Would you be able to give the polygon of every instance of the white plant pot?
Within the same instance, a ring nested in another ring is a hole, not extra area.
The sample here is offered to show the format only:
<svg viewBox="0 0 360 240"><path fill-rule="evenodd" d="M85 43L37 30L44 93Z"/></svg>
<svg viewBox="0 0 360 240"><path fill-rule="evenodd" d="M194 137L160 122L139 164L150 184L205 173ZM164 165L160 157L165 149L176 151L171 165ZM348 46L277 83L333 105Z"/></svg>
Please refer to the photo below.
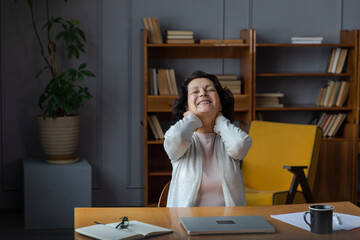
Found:
<svg viewBox="0 0 360 240"><path fill-rule="evenodd" d="M65 164L72 163L78 161L78 159L75 155L78 145L80 129L80 124L81 116L74 116L51 118L39 116L37 119L41 144L45 155L46 161L50 163L57 164Z"/></svg>

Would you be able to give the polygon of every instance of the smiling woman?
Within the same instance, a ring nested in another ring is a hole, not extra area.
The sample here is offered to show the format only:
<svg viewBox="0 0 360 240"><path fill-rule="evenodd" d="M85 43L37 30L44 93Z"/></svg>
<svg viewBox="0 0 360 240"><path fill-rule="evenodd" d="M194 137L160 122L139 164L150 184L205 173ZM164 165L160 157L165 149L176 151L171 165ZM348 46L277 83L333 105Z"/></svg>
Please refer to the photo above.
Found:
<svg viewBox="0 0 360 240"><path fill-rule="evenodd" d="M180 89L180 95L173 107L173 124L165 135L164 147L171 161L173 169L167 204L167 207L217 206L227 206L246 205L242 175L238 161L244 158L252 144L251 138L244 132L231 123L234 109L234 101L232 93L227 89L222 87L215 75L205 73L201 71L195 71L191 77L186 79Z"/></svg>

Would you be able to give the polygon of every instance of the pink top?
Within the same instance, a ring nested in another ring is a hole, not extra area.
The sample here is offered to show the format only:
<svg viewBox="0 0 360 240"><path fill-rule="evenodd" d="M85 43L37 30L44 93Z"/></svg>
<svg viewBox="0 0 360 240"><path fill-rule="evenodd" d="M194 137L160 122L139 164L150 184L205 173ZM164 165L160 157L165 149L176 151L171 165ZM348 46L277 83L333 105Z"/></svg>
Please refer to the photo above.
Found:
<svg viewBox="0 0 360 240"><path fill-rule="evenodd" d="M218 161L214 144L215 142L216 133L196 133L200 143L202 154L202 178L195 206L225 206L224 196L222 188Z"/></svg>

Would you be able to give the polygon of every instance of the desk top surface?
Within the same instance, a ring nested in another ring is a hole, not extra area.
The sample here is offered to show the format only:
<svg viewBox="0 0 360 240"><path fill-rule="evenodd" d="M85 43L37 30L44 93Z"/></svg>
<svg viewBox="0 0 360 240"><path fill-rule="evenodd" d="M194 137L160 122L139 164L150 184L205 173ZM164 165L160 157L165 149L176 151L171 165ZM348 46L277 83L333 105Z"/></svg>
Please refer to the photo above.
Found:
<svg viewBox="0 0 360 240"><path fill-rule="evenodd" d="M181 208L129 207L125 208L119 207L111 207L75 208L74 215L74 228L76 228L93 225L95 221L106 223L118 222L120 217L128 216L129 220L136 220L171 229L175 232L169 234L153 237L150 239L245 239L337 239L360 239L360 228L355 229L348 231L336 231L331 234L323 235L315 234L301 229L269 217L273 214L281 214L295 212L308 211L308 206L313 204L292 204L290 205L258 206L230 207L203 207ZM240 234L218 235L188 236L180 223L179 217L206 216L231 216L233 215L261 215L275 227L276 232L267 234ZM333 204L335 212L355 215L360 216L360 208L349 202L335 202L326 204ZM75 233L75 239L89 239L79 234Z"/></svg>

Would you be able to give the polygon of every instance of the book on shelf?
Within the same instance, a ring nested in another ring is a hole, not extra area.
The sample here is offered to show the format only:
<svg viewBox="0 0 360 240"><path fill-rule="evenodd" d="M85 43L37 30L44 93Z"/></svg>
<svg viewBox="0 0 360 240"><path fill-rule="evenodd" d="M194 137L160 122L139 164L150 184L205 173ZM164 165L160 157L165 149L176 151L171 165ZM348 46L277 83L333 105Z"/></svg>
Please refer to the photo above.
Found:
<svg viewBox="0 0 360 240"><path fill-rule="evenodd" d="M167 33L167 38L166 42L169 43L195 43L193 31L183 30L168 30Z"/></svg>
<svg viewBox="0 0 360 240"><path fill-rule="evenodd" d="M143 23L145 28L148 32L148 42L151 43L158 44L162 44L163 42L161 34L158 18L147 18L143 17Z"/></svg>
<svg viewBox="0 0 360 240"><path fill-rule="evenodd" d="M194 32L190 30L168 30L166 31L167 35L178 35L193 36L194 34Z"/></svg>
<svg viewBox="0 0 360 240"><path fill-rule="evenodd" d="M159 140L160 138L157 131L155 126L153 122L151 117L149 115L147 119L147 120L150 127L151 131L153 135L156 140Z"/></svg>
<svg viewBox="0 0 360 240"><path fill-rule="evenodd" d="M291 37L291 42L294 44L321 44L323 40L323 37Z"/></svg>
<svg viewBox="0 0 360 240"><path fill-rule="evenodd" d="M325 97L327 89L327 85L324 86L319 89L316 101L316 105L319 106L323 106L324 104Z"/></svg>
<svg viewBox="0 0 360 240"><path fill-rule="evenodd" d="M244 39L200 39L200 44L244 44Z"/></svg>
<svg viewBox="0 0 360 240"><path fill-rule="evenodd" d="M256 103L256 107L284 107L284 104L280 103L280 102L279 98L284 97L284 94L282 93L256 93L255 101Z"/></svg>
<svg viewBox="0 0 360 240"><path fill-rule="evenodd" d="M149 68L148 71L148 90L149 88L148 94L151 95L178 95L178 91L174 69L161 69Z"/></svg>
<svg viewBox="0 0 360 240"><path fill-rule="evenodd" d="M159 94L161 95L165 95L166 96L171 95L170 91L170 87L169 82L167 78L166 71L166 69L157 69L158 73L157 74L157 81L159 90Z"/></svg>
<svg viewBox="0 0 360 240"><path fill-rule="evenodd" d="M167 41L166 39L167 43L177 44L175 43L181 44L185 43L186 44L190 44L195 43L195 40L193 39L167 39Z"/></svg>
<svg viewBox="0 0 360 240"><path fill-rule="evenodd" d="M342 73L344 68L348 52L348 49L346 48L341 48L337 47L339 48L333 48L331 51L330 57L327 69L328 74L329 73Z"/></svg>
<svg viewBox="0 0 360 240"><path fill-rule="evenodd" d="M219 80L220 83L223 88L225 88L225 87L229 89L233 94L241 94L241 80Z"/></svg>
<svg viewBox="0 0 360 240"><path fill-rule="evenodd" d="M346 48L341 48L339 56L338 61L335 68L335 73L342 73L345 63L348 51L348 49Z"/></svg>
<svg viewBox="0 0 360 240"><path fill-rule="evenodd" d="M329 95L328 100L326 106L326 107L330 107L333 106L337 96L336 96L340 87L340 81L334 81L329 92Z"/></svg>
<svg viewBox="0 0 360 240"><path fill-rule="evenodd" d="M172 86L171 91L172 95L176 95L177 97L178 93L178 89L176 79L175 71L172 67L171 69L168 69L170 80L171 78L171 88Z"/></svg>
<svg viewBox="0 0 360 240"><path fill-rule="evenodd" d="M191 35L167 35L167 39L193 39L193 36Z"/></svg>
<svg viewBox="0 0 360 240"><path fill-rule="evenodd" d="M339 91L339 92L335 105L339 107L339 106L343 106L346 100L349 93L349 83L346 81L342 81L341 84Z"/></svg>
<svg viewBox="0 0 360 240"><path fill-rule="evenodd" d="M327 125L323 132L323 136L330 136L329 133L330 135L330 130L336 125L334 125L338 116L342 116L338 114L331 114L331 117L330 117Z"/></svg>
<svg viewBox="0 0 360 240"><path fill-rule="evenodd" d="M150 118L154 126L155 130L156 134L157 132L158 139L164 139L164 132L156 115L154 114L150 115L148 115L148 118Z"/></svg>
<svg viewBox="0 0 360 240"><path fill-rule="evenodd" d="M322 112L316 125L321 128L322 128L323 132L323 137L334 137L337 133L339 129L343 123L347 115L344 113L330 113Z"/></svg>
<svg viewBox="0 0 360 240"><path fill-rule="evenodd" d="M327 69L327 73L331 73L332 68L334 61L335 54L336 50L336 48L332 48L331 50L329 59Z"/></svg>
<svg viewBox="0 0 360 240"><path fill-rule="evenodd" d="M170 229L169 229L138 221L129 221L129 226L125 229L120 229L115 227L120 223L98 224L79 228L75 229L75 232L90 237L97 239L139 239L151 236L174 232Z"/></svg>
<svg viewBox="0 0 360 240"><path fill-rule="evenodd" d="M335 136L338 131L340 127L344 121L347 115L343 113L339 113L336 119L333 124L332 128L329 130L328 135L330 137L331 137Z"/></svg>
<svg viewBox="0 0 360 240"><path fill-rule="evenodd" d="M349 83L346 81L329 80L327 84L319 89L317 98L316 103L318 106L322 106L329 107L335 106L339 107L344 105L346 99L349 92Z"/></svg>
<svg viewBox="0 0 360 240"><path fill-rule="evenodd" d="M324 102L322 106L327 106L329 99L332 88L335 81L333 80L328 80L327 85L325 96Z"/></svg>
<svg viewBox="0 0 360 240"><path fill-rule="evenodd" d="M218 79L222 87L226 87L227 88L234 94L241 94L241 80L239 79L238 78L236 74L215 74L215 75Z"/></svg>
<svg viewBox="0 0 360 240"><path fill-rule="evenodd" d="M219 81L222 80L238 80L238 78L236 74L215 74L215 75L218 79Z"/></svg>

